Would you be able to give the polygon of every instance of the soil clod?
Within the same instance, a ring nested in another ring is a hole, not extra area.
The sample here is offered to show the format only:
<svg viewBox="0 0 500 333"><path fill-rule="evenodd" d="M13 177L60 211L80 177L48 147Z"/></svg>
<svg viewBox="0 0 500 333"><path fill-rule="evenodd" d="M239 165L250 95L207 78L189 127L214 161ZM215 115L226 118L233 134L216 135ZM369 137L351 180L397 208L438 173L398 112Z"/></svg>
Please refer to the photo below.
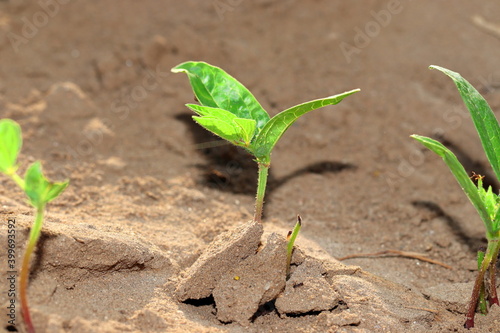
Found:
<svg viewBox="0 0 500 333"><path fill-rule="evenodd" d="M329 310L333 309L339 303L339 296L323 276L324 270L321 266L321 262L308 258L304 263L297 267L287 282L283 295L276 300L276 308L280 314L301 314Z"/></svg>
<svg viewBox="0 0 500 333"><path fill-rule="evenodd" d="M184 301L190 299L197 299L209 297L216 286L222 275L243 260L256 252L259 245L263 230L262 224L253 221L240 226L233 230L224 233L216 237L209 247L187 271L186 276L179 284L175 292L176 296L179 301Z"/></svg>
<svg viewBox="0 0 500 333"><path fill-rule="evenodd" d="M223 322L237 322L243 325L247 325L260 306L274 299L282 292L285 287L286 265L286 239L274 233L269 236L266 246L259 252L255 255L248 258L235 267L222 277L219 282L213 293L217 309L217 318Z"/></svg>

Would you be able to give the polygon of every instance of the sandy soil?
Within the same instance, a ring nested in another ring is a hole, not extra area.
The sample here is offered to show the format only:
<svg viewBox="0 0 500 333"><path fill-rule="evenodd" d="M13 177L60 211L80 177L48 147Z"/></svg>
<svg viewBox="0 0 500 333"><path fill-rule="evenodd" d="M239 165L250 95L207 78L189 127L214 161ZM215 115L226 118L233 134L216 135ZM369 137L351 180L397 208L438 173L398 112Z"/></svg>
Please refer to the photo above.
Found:
<svg viewBox="0 0 500 333"><path fill-rule="evenodd" d="M69 189L50 206L32 269L29 293L36 329L44 332L460 332L476 269L475 252L486 244L481 221L442 161L407 137L414 133L438 137L455 151L468 170L487 175L485 180L499 191L472 124L452 82L439 72L426 69L431 63L458 71L481 91L494 110L500 110L500 71L496 54L500 54L499 2L380 0L359 1L231 0L195 1L40 1L13 0L0 2L0 116L18 120L24 131L21 173L31 161L40 160L51 179L71 179ZM189 269L217 236L243 225L252 218L257 169L248 154L223 144L193 123L184 104L194 100L185 76L170 74L170 68L186 60L202 60L220 66L244 83L272 115L297 103L357 88L363 90L335 106L314 112L299 120L285 135L274 151L265 208L263 244L272 231L284 237L300 213L305 223L296 244L301 254L293 267L297 274L285 293L292 301L266 302L252 318L242 317L231 324L222 318L211 297L180 303L175 290L190 273ZM16 186L4 177L0 178L0 261L3 280L8 219L15 219L19 264L33 213ZM362 258L337 262L336 257L389 250L412 251L449 265L452 269L418 260L394 256ZM489 316L477 316L476 332L498 332L499 310L494 308ZM304 305L306 313L296 313L293 302L304 301L300 289L313 298L316 289L331 297ZM2 281L0 329L10 331L5 314L8 298ZM16 330L23 332L19 311Z"/></svg>

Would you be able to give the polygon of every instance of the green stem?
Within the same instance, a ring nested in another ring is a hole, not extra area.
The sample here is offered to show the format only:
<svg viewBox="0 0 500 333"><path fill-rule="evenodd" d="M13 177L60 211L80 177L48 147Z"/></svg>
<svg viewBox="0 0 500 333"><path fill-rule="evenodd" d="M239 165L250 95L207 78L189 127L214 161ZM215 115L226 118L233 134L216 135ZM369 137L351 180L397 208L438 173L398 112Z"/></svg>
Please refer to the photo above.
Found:
<svg viewBox="0 0 500 333"><path fill-rule="evenodd" d="M25 181L16 173L11 173L7 175L20 187L20 188L24 190L25 186Z"/></svg>
<svg viewBox="0 0 500 333"><path fill-rule="evenodd" d="M21 309L24 321L27 328L27 333L36 333L31 319L27 297L27 290L29 274L29 269L30 259L33 252L35 248L40 235L43 222L44 210L44 206L37 207L35 221L31 229L26 249L24 254L20 276L20 291Z"/></svg>
<svg viewBox="0 0 500 333"><path fill-rule="evenodd" d="M293 230L290 235L287 246L287 259L286 278L288 279L289 277L291 261L293 252L294 244L296 238L301 228L302 223L300 215L297 215L297 221L295 226Z"/></svg>
<svg viewBox="0 0 500 333"><path fill-rule="evenodd" d="M262 218L264 199L266 188L269 167L269 163L263 163L258 161L259 170L258 171L258 183L256 199L254 221L261 223L262 222Z"/></svg>
<svg viewBox="0 0 500 333"><path fill-rule="evenodd" d="M493 255L498 254L499 240L497 239L490 239L488 243L487 249L480 269L476 278L471 297L469 304L465 322L464 327L468 329L474 327L474 321L475 313L477 306L480 294L481 289L484 284L484 277L486 272L490 266L493 258Z"/></svg>
<svg viewBox="0 0 500 333"><path fill-rule="evenodd" d="M478 306L480 311L484 316L488 313L488 309L486 299L486 288L484 282L480 289L478 302ZM478 257L477 255L478 264L478 268L476 269L480 270L481 269L482 261L483 263L485 253L481 251L478 251Z"/></svg>
<svg viewBox="0 0 500 333"><path fill-rule="evenodd" d="M488 313L488 309L486 299L486 289L484 284L483 284L480 290L478 302L478 307L481 314L485 315Z"/></svg>

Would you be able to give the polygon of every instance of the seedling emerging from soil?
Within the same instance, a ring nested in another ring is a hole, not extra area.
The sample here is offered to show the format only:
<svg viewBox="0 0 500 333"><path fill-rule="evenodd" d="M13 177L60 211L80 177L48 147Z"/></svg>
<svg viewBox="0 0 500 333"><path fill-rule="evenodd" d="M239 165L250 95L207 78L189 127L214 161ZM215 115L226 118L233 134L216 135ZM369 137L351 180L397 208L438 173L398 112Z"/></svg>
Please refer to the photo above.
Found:
<svg viewBox="0 0 500 333"><path fill-rule="evenodd" d="M478 302L481 313L487 313L487 308L485 298L487 289L489 293L488 301L490 306L494 304L499 304L496 288L495 269L500 246L500 196L493 193L491 186L486 191L483 187L482 180L483 176L474 174L473 178L477 179L477 186L472 181L454 154L442 144L432 139L417 135L412 135L412 137L437 154L441 156L468 197L478 212L486 228L486 236L488 243L486 252L478 254L478 262L479 272L475 282L466 317L465 327L470 328L474 326L474 318ZM451 78L456 85L462 98L470 112L473 121L480 138L483 148L496 176L500 181L500 127L494 114L487 103L474 87L457 73L438 66L431 66L431 68L439 70ZM489 270L490 287L485 289L485 272Z"/></svg>
<svg viewBox="0 0 500 333"><path fill-rule="evenodd" d="M42 222L46 204L56 198L68 186L68 181L57 183L53 183L47 180L42 171L41 165L39 161L33 163L27 170L23 180L17 173L17 158L22 146L21 128L17 123L9 119L2 119L0 122L0 171L12 179L26 194L30 203L36 210L34 223L31 229L22 263L20 275L20 288L21 310L28 333L35 332L31 319L28 304L26 291L28 282L30 259L41 233Z"/></svg>
<svg viewBox="0 0 500 333"><path fill-rule="evenodd" d="M254 220L260 223L262 214L268 171L271 161L271 152L275 145L287 129L301 116L310 111L329 105L337 104L346 97L360 90L353 90L337 95L311 101L297 105L281 112L272 118L268 114L247 88L220 68L201 62L185 62L173 68L171 72L187 74L197 100L201 105L189 104L185 105L197 114L193 119L204 128L235 145L242 147L254 156L259 168Z"/></svg>
<svg viewBox="0 0 500 333"><path fill-rule="evenodd" d="M291 230L287 236L288 245L287 243L287 269L286 273L287 279L289 278L291 261L294 247L294 244L302 225L302 221L300 215L297 215L297 222L292 232Z"/></svg>

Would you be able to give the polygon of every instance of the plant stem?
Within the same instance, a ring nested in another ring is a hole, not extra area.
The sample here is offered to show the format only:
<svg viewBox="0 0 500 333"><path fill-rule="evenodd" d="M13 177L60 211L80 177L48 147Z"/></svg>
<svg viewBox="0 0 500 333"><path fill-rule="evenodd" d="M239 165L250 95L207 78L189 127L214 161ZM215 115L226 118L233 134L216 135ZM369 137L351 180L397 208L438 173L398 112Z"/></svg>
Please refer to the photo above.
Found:
<svg viewBox="0 0 500 333"><path fill-rule="evenodd" d="M469 304L465 322L464 327L468 329L474 327L474 318L477 305L479 299L480 291L484 283L484 277L487 270L489 268L495 254L498 255L498 248L500 244L498 239L488 240L488 246L482 263L476 279L474 285L473 290Z"/></svg>
<svg viewBox="0 0 500 333"><path fill-rule="evenodd" d="M269 163L258 162L258 168L259 166L258 175L258 182L256 198L255 209L254 221L261 223L262 222L261 218L262 218L264 199L267 181L269 167Z"/></svg>
<svg viewBox="0 0 500 333"><path fill-rule="evenodd" d="M288 281L290 270L290 266L293 252L294 244L296 238L301 228L302 223L300 215L297 215L297 221L295 226L289 237L287 247L287 259L286 278Z"/></svg>
<svg viewBox="0 0 500 333"><path fill-rule="evenodd" d="M496 246L493 253L492 260L489 270L490 270L490 286L489 305L491 306L494 304L500 305L499 302L497 294L496 285L496 265L499 252L500 248L500 243L497 239L496 242Z"/></svg>
<svg viewBox="0 0 500 333"><path fill-rule="evenodd" d="M480 312L485 316L488 312L488 307L486 301L486 287L484 283L483 284L480 289L478 303L478 307ZM477 257L478 263L478 268L477 266L478 272L481 268L483 262L485 253L481 251L478 251Z"/></svg>
<svg viewBox="0 0 500 333"><path fill-rule="evenodd" d="M44 207L37 207L35 221L31 229L26 249L24 254L20 276L20 291L21 309L23 317L28 333L35 333L29 310L29 307L27 297L27 289L29 274L29 269L30 259L39 238L43 220L44 211Z"/></svg>
<svg viewBox="0 0 500 333"><path fill-rule="evenodd" d="M22 189L24 190L25 186L25 181L15 172L7 175Z"/></svg>
<svg viewBox="0 0 500 333"><path fill-rule="evenodd" d="M488 312L488 308L486 300L486 289L484 283L481 287L479 294L478 305L479 310L481 314L486 315Z"/></svg>

